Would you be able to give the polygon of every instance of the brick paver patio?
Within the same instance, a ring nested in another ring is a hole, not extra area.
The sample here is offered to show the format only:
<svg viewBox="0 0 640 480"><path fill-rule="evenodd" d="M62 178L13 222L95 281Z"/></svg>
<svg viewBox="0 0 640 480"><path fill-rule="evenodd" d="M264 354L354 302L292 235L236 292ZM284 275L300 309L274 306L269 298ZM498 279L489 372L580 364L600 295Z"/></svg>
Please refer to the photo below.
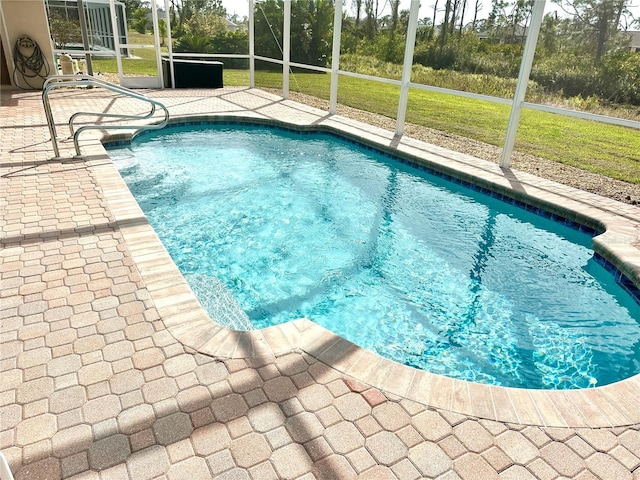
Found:
<svg viewBox="0 0 640 480"><path fill-rule="evenodd" d="M119 204L132 201L113 190L114 169L96 144L86 147L91 156L73 160L70 142L63 143L64 158L54 160L39 92L3 92L0 106L2 198L0 409L0 447L17 479L245 479L419 479L627 479L640 480L640 382L627 382L617 390L596 390L600 396L557 396L496 388L487 390L491 400L485 410L465 406L464 398L475 398L477 386L464 382L430 383L431 396L420 402L409 385L424 385L412 377L402 390L394 381L402 376L383 370L381 382L369 381L362 369L348 366L339 343L297 343L290 339L314 330L302 321L280 330L285 347L273 348L275 333L264 334L271 349L263 347L259 336L246 336L230 344L220 327L204 330L174 321L183 305L198 308L190 294L174 284L157 262L159 253L144 242L145 254L135 240L147 234L144 218L118 212ZM173 115L219 113L290 120L327 115L258 90L223 89L212 91L156 91L149 94L166 102ZM97 91L60 93L54 101L60 132L68 115L75 110L140 111L140 104ZM640 226L640 209L604 201L605 207L622 208ZM501 394L506 396L512 421L499 412ZM245 340L251 353L238 355ZM231 345L226 356L219 345Z"/></svg>

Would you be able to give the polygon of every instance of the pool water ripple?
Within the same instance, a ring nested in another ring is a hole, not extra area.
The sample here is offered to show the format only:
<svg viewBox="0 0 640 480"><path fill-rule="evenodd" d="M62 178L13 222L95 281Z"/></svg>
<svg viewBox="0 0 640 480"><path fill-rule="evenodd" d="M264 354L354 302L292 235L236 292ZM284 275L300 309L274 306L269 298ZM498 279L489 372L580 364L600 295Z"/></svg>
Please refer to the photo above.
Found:
<svg viewBox="0 0 640 480"><path fill-rule="evenodd" d="M212 318L227 318L230 328L261 328L305 316L361 346L408 365L457 378L493 384L532 388L579 388L610 383L640 372L640 307L593 258L590 235L426 173L334 137L320 134L304 136L261 127L208 126L172 129L135 140L132 146L109 151L126 182L181 271Z"/></svg>

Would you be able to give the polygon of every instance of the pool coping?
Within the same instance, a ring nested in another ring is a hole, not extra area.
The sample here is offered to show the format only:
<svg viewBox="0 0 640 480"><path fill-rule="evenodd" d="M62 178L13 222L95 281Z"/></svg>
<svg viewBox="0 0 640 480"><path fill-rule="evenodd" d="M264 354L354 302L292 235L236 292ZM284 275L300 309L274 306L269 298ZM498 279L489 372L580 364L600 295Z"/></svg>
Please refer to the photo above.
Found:
<svg viewBox="0 0 640 480"><path fill-rule="evenodd" d="M640 374L610 385L582 390L532 390L487 385L454 379L405 366L361 348L307 319L300 319L264 329L248 332L232 330L215 323L201 306L149 223L112 162L101 142L122 140L133 136L133 131L114 135L88 135L80 142L84 158L89 162L101 188L106 203L165 326L176 339L197 352L221 359L239 359L281 356L293 351L303 351L350 377L391 394L429 406L475 417L517 424L553 427L616 427L640 423ZM254 113L190 115L176 117L169 123L234 122L243 121L298 130L326 131L417 163L430 169L515 199L604 232L593 240L594 250L632 280L636 287L640 286L640 208L635 207L521 172L501 169L493 163L405 137L397 138L389 131L317 110L319 118L311 122L303 116L290 123Z"/></svg>

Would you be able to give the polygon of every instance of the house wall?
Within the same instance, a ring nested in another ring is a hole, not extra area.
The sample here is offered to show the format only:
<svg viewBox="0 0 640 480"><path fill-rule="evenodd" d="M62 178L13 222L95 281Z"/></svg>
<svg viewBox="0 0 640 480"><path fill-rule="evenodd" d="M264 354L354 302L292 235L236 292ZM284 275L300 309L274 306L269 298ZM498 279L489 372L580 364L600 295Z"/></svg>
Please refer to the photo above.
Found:
<svg viewBox="0 0 640 480"><path fill-rule="evenodd" d="M0 33L2 40L2 46L9 70L13 73L14 63L13 51L17 40L21 35L27 35L38 44L44 58L49 65L50 70L49 74L56 74L52 43L50 37L47 14L43 0L0 0L0 23L2 27ZM35 88L41 88L44 78L29 78L29 84ZM18 75L18 85L14 85L14 79L10 78L12 85L24 88L30 88ZM44 70L40 73L45 74Z"/></svg>
<svg viewBox="0 0 640 480"><path fill-rule="evenodd" d="M630 36L630 38L629 47L632 52L636 52L640 53L640 31L631 31L627 32Z"/></svg>

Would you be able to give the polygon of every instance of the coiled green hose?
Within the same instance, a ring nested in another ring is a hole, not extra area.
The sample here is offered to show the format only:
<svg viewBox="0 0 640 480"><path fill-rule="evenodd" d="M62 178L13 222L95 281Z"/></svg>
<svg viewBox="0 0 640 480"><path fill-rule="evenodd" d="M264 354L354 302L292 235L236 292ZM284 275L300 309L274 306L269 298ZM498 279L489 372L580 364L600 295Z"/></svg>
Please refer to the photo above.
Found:
<svg viewBox="0 0 640 480"><path fill-rule="evenodd" d="M21 35L16 41L13 52L15 68L13 74L14 84L20 88L25 89L40 89L42 84L34 86L31 82L37 78L45 80L50 72L50 67L49 63L43 54L39 46L36 42L26 35ZM23 83L28 86L28 88L21 85L17 78L21 75Z"/></svg>

